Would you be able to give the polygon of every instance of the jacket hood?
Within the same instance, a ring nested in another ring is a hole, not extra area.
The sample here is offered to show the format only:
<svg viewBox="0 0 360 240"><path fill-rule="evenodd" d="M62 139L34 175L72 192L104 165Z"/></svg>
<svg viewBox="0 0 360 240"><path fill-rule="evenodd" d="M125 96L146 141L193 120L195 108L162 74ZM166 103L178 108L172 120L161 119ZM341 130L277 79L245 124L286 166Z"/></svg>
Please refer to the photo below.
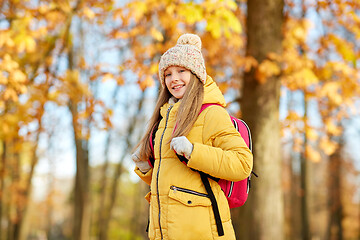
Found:
<svg viewBox="0 0 360 240"><path fill-rule="evenodd" d="M206 83L204 86L204 97L203 104L214 103L214 104L218 104L224 107L226 107L226 102L224 97L222 93L214 80L209 76L207 76Z"/></svg>

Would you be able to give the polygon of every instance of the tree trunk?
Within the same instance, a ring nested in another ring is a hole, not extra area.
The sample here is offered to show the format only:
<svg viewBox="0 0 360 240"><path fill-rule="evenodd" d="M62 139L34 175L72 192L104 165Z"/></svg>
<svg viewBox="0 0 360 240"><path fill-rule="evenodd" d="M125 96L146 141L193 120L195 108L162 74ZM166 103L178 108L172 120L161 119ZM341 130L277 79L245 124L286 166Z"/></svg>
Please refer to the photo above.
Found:
<svg viewBox="0 0 360 240"><path fill-rule="evenodd" d="M104 154L105 158L105 161L102 170L101 177L100 182L101 180L100 187L100 193L99 191L100 196L100 200L98 212L98 222L99 232L98 239L101 240L107 240L107 231L108 231L106 223L106 216L104 215L105 211L106 196L107 182L107 173L109 164L109 160L108 156L109 152L110 142L111 135L110 132L107 132L107 136L106 141Z"/></svg>
<svg viewBox="0 0 360 240"><path fill-rule="evenodd" d="M341 168L342 163L341 158L341 151L342 143L340 146L329 158L329 162L328 189L329 193L328 200L329 218L328 231L328 235L327 239L332 240L342 240L343 238L342 220L343 216L343 210L341 198L341 183L342 179Z"/></svg>
<svg viewBox="0 0 360 240"><path fill-rule="evenodd" d="M298 158L292 154L291 156L292 160L291 167L292 169L290 181L290 202L287 207L285 207L286 210L290 212L290 219L289 226L290 224L289 238L286 239L296 240L300 240L301 238L302 233L301 228L301 203L299 195L301 194L300 189L300 178L299 173L293 171L294 169L294 165L295 165L294 161L298 161Z"/></svg>
<svg viewBox="0 0 360 240"><path fill-rule="evenodd" d="M4 222L3 221L3 212L5 203L4 199L5 185L6 157L6 141L4 140L1 141L2 149L1 158L1 162L0 167L1 165L0 176L0 223ZM3 224L0 224L0 239L5 239L5 231L3 231Z"/></svg>
<svg viewBox="0 0 360 240"><path fill-rule="evenodd" d="M100 200L98 212L98 225L99 229L98 238L100 240L107 240L108 238L108 220L109 216L106 216L106 201L107 197L106 193L107 185L107 173L109 165L109 153L111 141L111 138L113 129L111 128L110 128L107 133L105 148L104 152L105 160L102 170L100 193ZM114 109L116 108L117 102L116 98L118 94L120 87L121 86L117 86L113 94L112 98L114 102L113 110Z"/></svg>
<svg viewBox="0 0 360 240"><path fill-rule="evenodd" d="M102 240L107 240L107 233L109 226L109 222L111 218L111 213L114 206L117 195L119 180L120 177L123 171L123 161L128 152L124 152L120 159L119 163L116 165L115 172L112 179L111 183L110 194L109 204L106 209L105 207L104 216L103 223L102 223L104 230L104 236L103 236ZM133 133L137 124L136 125L136 120L139 115L143 105L145 98L145 92L142 92L139 102L138 101L137 111L134 115L130 121L130 124L126 134L127 138L126 139L126 145L123 149L127 149L131 147L131 142L130 140Z"/></svg>
<svg viewBox="0 0 360 240"><path fill-rule="evenodd" d="M16 195L14 204L15 208L15 214L16 218L14 224L13 239L15 240L19 240L20 236L20 230L22 215L22 206L20 203L19 199L20 199L22 194L21 190L18 186L20 185L21 178L20 171L20 162L19 153L16 151L14 151L13 166L14 166L13 171L13 183L15 187L15 192L14 194ZM16 140L13 141L16 142Z"/></svg>
<svg viewBox="0 0 360 240"><path fill-rule="evenodd" d="M89 178L89 169L88 146L88 140L82 139L78 136L77 132L78 132L76 120L77 113L77 104L70 103L69 107L71 111L73 118L73 122L76 151L76 167L77 167L75 179L74 198L74 219L73 240L88 240L90 236L90 211Z"/></svg>
<svg viewBox="0 0 360 240"><path fill-rule="evenodd" d="M308 186L309 186L309 176L308 172L309 160L307 160L304 153L303 153L301 157L301 176L300 174L301 182L301 193L300 197L301 201L301 219L302 239L305 240L311 240L310 234L309 223L309 194L310 194Z"/></svg>
<svg viewBox="0 0 360 240"><path fill-rule="evenodd" d="M255 78L255 70L253 69L249 72L245 73L244 82L244 86L242 91L241 108L244 120L248 123L251 130L253 139L254 169L260 178L253 180L252 187L247 205L242 212L245 216L241 216L240 239L262 240L271 239L275 239L280 240L284 239L284 207L282 183L282 165L280 149L279 99L280 95L280 79L275 77L268 78L265 83L258 82ZM254 57L260 64L265 59L269 53L274 53L281 54L282 46L283 0L250 0L247 6L248 10L247 19L247 44L246 55Z"/></svg>
<svg viewBox="0 0 360 240"><path fill-rule="evenodd" d="M40 116L38 120L39 122L39 128L37 134L36 132L36 136L34 144L35 144L32 149L31 155L31 159L30 172L28 176L24 190L21 193L22 197L24 201L24 205L19 208L19 212L18 216L19 220L18 229L19 227L19 233L15 240L22 240L27 238L27 234L28 234L26 227L25 229L26 222L28 218L29 205L31 204L32 186L32 181L34 176L35 170L35 168L38 162L38 158L36 153L38 146L40 134L42 130L42 121L41 121L44 111L44 105L42 105L41 108Z"/></svg>
<svg viewBox="0 0 360 240"><path fill-rule="evenodd" d="M90 226L91 222L90 205L90 181L89 162L88 149L89 143L87 139L83 138L80 134L81 130L88 131L90 127L88 122L78 123L78 105L80 100L70 100L69 104L68 106L72 116L72 123L74 135L74 141L76 149L76 171L74 193L74 214L73 237L74 240L86 240L90 239ZM69 69L72 70L74 69L74 53L73 46L69 44L68 48L69 54L68 52ZM68 30L71 28L69 26Z"/></svg>
<svg viewBox="0 0 360 240"><path fill-rule="evenodd" d="M132 233L131 238L132 239L139 239L139 235L140 236L144 239L148 238L147 237L147 232L145 231L147 227L148 221L149 219L145 217L141 217L141 218L138 216L148 216L149 206L149 204L144 204L144 197L149 191L150 190L148 185L141 181L136 185L136 189L134 199L133 209L130 224L130 228Z"/></svg>
<svg viewBox="0 0 360 240"><path fill-rule="evenodd" d="M301 176L300 174L301 184L301 216L302 238L304 240L311 240L310 224L309 213L309 201L311 192L310 191L310 176L309 172L311 163L309 159L307 159L306 150L308 143L308 139L307 134L308 130L307 113L307 95L305 91L304 93L304 130L304 146L303 151L301 155Z"/></svg>

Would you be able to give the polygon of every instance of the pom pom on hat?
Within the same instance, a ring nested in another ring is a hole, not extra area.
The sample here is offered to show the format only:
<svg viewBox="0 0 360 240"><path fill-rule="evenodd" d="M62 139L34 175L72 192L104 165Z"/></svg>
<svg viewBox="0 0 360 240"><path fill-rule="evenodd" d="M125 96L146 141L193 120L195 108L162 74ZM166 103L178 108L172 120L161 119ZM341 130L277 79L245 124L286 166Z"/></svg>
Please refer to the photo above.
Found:
<svg viewBox="0 0 360 240"><path fill-rule="evenodd" d="M195 75L199 78L202 83L205 84L207 75L204 60L201 51L202 44L201 40L199 36L194 34L184 34L179 37L176 45L168 50L161 56L159 66L159 78L162 85L165 86L164 79L164 73L167 68L171 66L179 66L184 67L189 70Z"/></svg>
<svg viewBox="0 0 360 240"><path fill-rule="evenodd" d="M201 50L202 44L201 40L199 36L194 34L182 34L177 41L177 44L182 45L187 45L185 44L193 45L199 49L200 50Z"/></svg>

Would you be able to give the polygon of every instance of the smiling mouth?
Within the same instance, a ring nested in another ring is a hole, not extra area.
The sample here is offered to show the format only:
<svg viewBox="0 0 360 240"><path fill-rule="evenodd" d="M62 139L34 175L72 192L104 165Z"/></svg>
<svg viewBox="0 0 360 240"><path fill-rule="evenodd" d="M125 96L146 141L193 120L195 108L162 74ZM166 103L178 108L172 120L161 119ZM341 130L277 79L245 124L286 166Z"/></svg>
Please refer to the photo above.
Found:
<svg viewBox="0 0 360 240"><path fill-rule="evenodd" d="M183 87L185 86L183 85L178 85L172 88L175 90L177 90L182 88Z"/></svg>

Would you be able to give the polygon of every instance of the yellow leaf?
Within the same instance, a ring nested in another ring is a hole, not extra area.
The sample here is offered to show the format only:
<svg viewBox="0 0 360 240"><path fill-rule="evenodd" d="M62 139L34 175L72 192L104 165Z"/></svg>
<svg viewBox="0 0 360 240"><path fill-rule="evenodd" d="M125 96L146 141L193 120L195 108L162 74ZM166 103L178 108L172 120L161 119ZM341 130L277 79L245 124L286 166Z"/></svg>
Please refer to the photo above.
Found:
<svg viewBox="0 0 360 240"><path fill-rule="evenodd" d="M346 40L339 37L334 34L329 34L329 40L335 45L336 49L341 56L342 56L344 60L353 62L356 58L356 56L353 50L354 48L353 44L350 42L346 41Z"/></svg>
<svg viewBox="0 0 360 240"><path fill-rule="evenodd" d="M301 26L300 25L296 26L293 30L292 29L294 37L303 41L306 39L306 32L304 28Z"/></svg>
<svg viewBox="0 0 360 240"><path fill-rule="evenodd" d="M143 18L148 9L146 2L142 1L137 1L133 2L128 5L132 12L133 12L134 19L137 23L141 18Z"/></svg>
<svg viewBox="0 0 360 240"><path fill-rule="evenodd" d="M226 0L225 3L231 10L236 10L238 6L237 5L235 1L231 0Z"/></svg>
<svg viewBox="0 0 360 240"><path fill-rule="evenodd" d="M15 60L14 62L9 54L5 54L5 55L2 62L1 63L1 67L6 71L10 72L14 70L19 67L19 65Z"/></svg>
<svg viewBox="0 0 360 240"><path fill-rule="evenodd" d="M219 87L222 93L226 93L229 88L229 84L226 82L222 82L218 84Z"/></svg>
<svg viewBox="0 0 360 240"><path fill-rule="evenodd" d="M80 58L79 67L82 69L86 69L87 68L87 64L86 61L84 57L82 57Z"/></svg>
<svg viewBox="0 0 360 240"><path fill-rule="evenodd" d="M325 154L329 155L333 154L336 150L338 146L338 144L336 142L332 141L326 137L325 137L321 139L320 143L320 147L323 151Z"/></svg>
<svg viewBox="0 0 360 240"><path fill-rule="evenodd" d="M343 103L343 98L341 94L339 92L340 88L339 87L339 83L335 82L328 82L324 84L320 92L320 95L328 97L331 104L337 106L341 105L342 101Z"/></svg>
<svg viewBox="0 0 360 240"><path fill-rule="evenodd" d="M312 70L308 68L304 68L294 74L294 77L298 79L303 82L305 86L307 86L318 82L319 80Z"/></svg>
<svg viewBox="0 0 360 240"><path fill-rule="evenodd" d="M88 7L85 7L83 10L84 15L89 19L91 20L92 19L95 17L95 13Z"/></svg>
<svg viewBox="0 0 360 240"><path fill-rule="evenodd" d="M145 80L141 81L139 85L142 91L144 91L146 88L151 87L154 85L154 79L150 76L146 76Z"/></svg>
<svg viewBox="0 0 360 240"><path fill-rule="evenodd" d="M312 128L307 128L306 131L306 135L307 139L312 140L314 141L318 139L318 135L316 131Z"/></svg>
<svg viewBox="0 0 360 240"><path fill-rule="evenodd" d="M0 33L0 48L2 48L8 40L9 38L10 40L10 33L9 35L8 31L1 30Z"/></svg>
<svg viewBox="0 0 360 240"><path fill-rule="evenodd" d="M15 102L19 101L18 100L18 98L17 94L14 89L10 88L6 88L8 89L5 89L4 94L4 100L11 100Z"/></svg>
<svg viewBox="0 0 360 240"><path fill-rule="evenodd" d="M114 78L113 74L110 73L106 73L103 75L102 82L106 82L106 81L114 79Z"/></svg>
<svg viewBox="0 0 360 240"><path fill-rule="evenodd" d="M319 152L315 150L309 145L307 145L305 149L305 155L307 159L313 162L317 163L321 161L321 156Z"/></svg>
<svg viewBox="0 0 360 240"><path fill-rule="evenodd" d="M275 62L265 59L258 67L255 74L255 78L261 83L265 83L267 79L267 78L280 74L281 70L279 66Z"/></svg>
<svg viewBox="0 0 360 240"><path fill-rule="evenodd" d="M123 85L125 82L123 77L122 76L118 76L116 79L117 84L119 85Z"/></svg>
<svg viewBox="0 0 360 240"><path fill-rule="evenodd" d="M331 79L331 78L333 75L333 71L329 65L327 63L326 66L320 69L318 72L320 79L326 80Z"/></svg>
<svg viewBox="0 0 360 240"><path fill-rule="evenodd" d="M339 136L342 132L342 128L340 126L336 126L331 119L330 119L325 122L326 129L329 134L335 136Z"/></svg>
<svg viewBox="0 0 360 240"><path fill-rule="evenodd" d="M155 40L160 42L164 40L164 38L161 32L154 27L152 27L151 30L151 34L152 36Z"/></svg>
<svg viewBox="0 0 360 240"><path fill-rule="evenodd" d="M152 65L151 63L150 70L150 74L156 74L158 71L158 63L153 63Z"/></svg>
<svg viewBox="0 0 360 240"><path fill-rule="evenodd" d="M299 114L294 111L290 111L288 114L289 115L285 118L288 120L293 121L295 121L293 122L301 120L302 118Z"/></svg>
<svg viewBox="0 0 360 240"><path fill-rule="evenodd" d="M2 72L0 72L0 84L5 85L8 83L8 79L6 78Z"/></svg>
<svg viewBox="0 0 360 240"><path fill-rule="evenodd" d="M270 52L267 56L270 60L280 62L282 61L282 56L276 53L272 52Z"/></svg>
<svg viewBox="0 0 360 240"><path fill-rule="evenodd" d="M248 57L245 57L244 66L244 70L245 72L249 72L250 71L252 67L256 67L258 66L258 62L257 61L254 57L250 56L246 56Z"/></svg>
<svg viewBox="0 0 360 240"><path fill-rule="evenodd" d="M20 53L24 51L25 51L26 47L26 43L27 42L23 41L23 36L20 42L19 41L15 41L16 43L16 49L18 53Z"/></svg>
<svg viewBox="0 0 360 240"><path fill-rule="evenodd" d="M121 31L117 31L113 34L114 38L119 39L125 39L129 37L129 33L127 32Z"/></svg>
<svg viewBox="0 0 360 240"><path fill-rule="evenodd" d="M36 49L36 43L34 39L32 37L28 36L24 39L25 43L25 49L28 50L26 51L30 53L35 51Z"/></svg>
<svg viewBox="0 0 360 240"><path fill-rule="evenodd" d="M169 4L171 5L167 5L166 8L166 13L169 15L173 15L176 8L175 4Z"/></svg>
<svg viewBox="0 0 360 240"><path fill-rule="evenodd" d="M54 91L52 91L48 92L47 98L49 99L47 100L53 101L57 101L59 94L60 96L60 91L56 90Z"/></svg>
<svg viewBox="0 0 360 240"><path fill-rule="evenodd" d="M49 11L49 6L44 4L43 4L38 8L38 12L43 15L48 11Z"/></svg>
<svg viewBox="0 0 360 240"><path fill-rule="evenodd" d="M79 81L79 79L80 75L78 70L67 70L66 72L65 81L69 82L70 83L78 83Z"/></svg>
<svg viewBox="0 0 360 240"><path fill-rule="evenodd" d="M206 30L210 32L213 37L213 38L217 39L220 38L221 34L221 26L220 22L216 19L209 19L207 22Z"/></svg>
<svg viewBox="0 0 360 240"><path fill-rule="evenodd" d="M183 4L179 7L178 14L183 17L184 17L187 23L192 24L203 19L203 12L202 8L198 5L196 5L191 2L189 3Z"/></svg>
<svg viewBox="0 0 360 240"><path fill-rule="evenodd" d="M238 18L232 12L228 10L224 11L222 11L222 16L227 24L227 26L223 26L226 30L227 28L231 29L236 33L240 33L242 32L242 28Z"/></svg>
<svg viewBox="0 0 360 240"><path fill-rule="evenodd" d="M9 78L15 82L21 83L25 83L27 79L26 75L21 71L19 70L15 70L10 73Z"/></svg>
<svg viewBox="0 0 360 240"><path fill-rule="evenodd" d="M56 1L56 4L59 5L55 7L57 8L59 6L62 11L66 13L70 13L72 11L72 7L70 5L70 1Z"/></svg>

